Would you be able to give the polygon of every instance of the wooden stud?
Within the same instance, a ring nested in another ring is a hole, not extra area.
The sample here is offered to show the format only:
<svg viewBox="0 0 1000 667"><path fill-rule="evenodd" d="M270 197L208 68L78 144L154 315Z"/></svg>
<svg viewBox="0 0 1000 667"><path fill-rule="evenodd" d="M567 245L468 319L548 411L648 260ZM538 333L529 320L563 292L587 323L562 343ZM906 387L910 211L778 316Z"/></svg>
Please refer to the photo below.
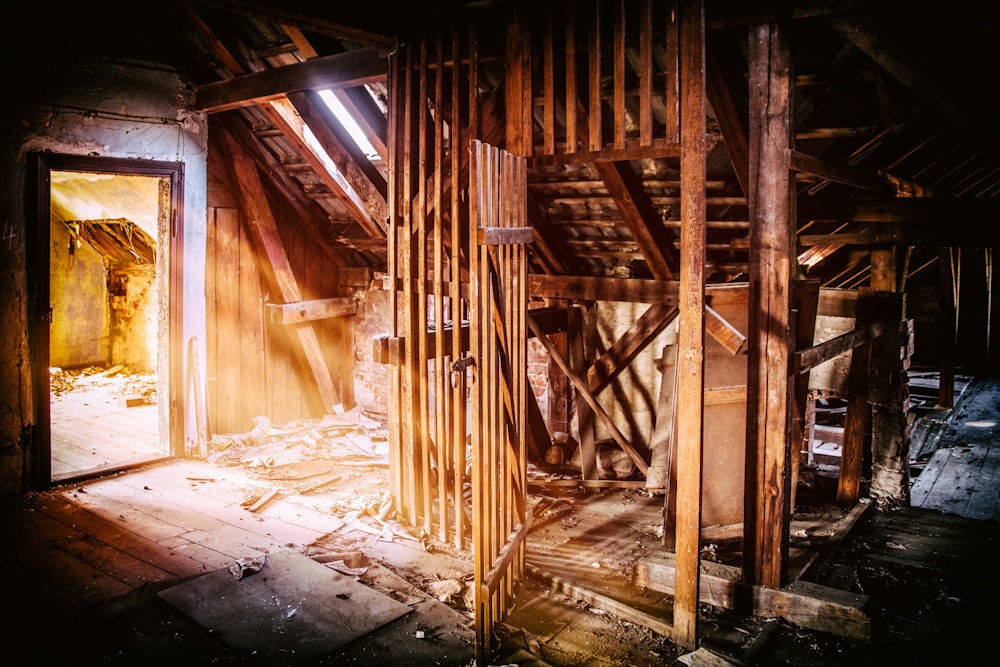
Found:
<svg viewBox="0 0 1000 667"><path fill-rule="evenodd" d="M652 144L653 134L652 85L653 71L652 46L652 0L642 0L642 17L639 27L640 32L639 55L640 64L639 71L639 87L640 93L639 110L640 114L639 123L639 143L643 146L648 146Z"/></svg>
<svg viewBox="0 0 1000 667"><path fill-rule="evenodd" d="M616 149L623 149L626 141L626 133L625 120L626 116L625 97L625 35L626 25L624 0L617 0L615 7L615 17L613 51L613 73L614 145Z"/></svg>
<svg viewBox="0 0 1000 667"><path fill-rule="evenodd" d="M565 116L566 136L565 141L566 153L572 154L577 151L578 142L577 119L577 109L578 103L576 57L575 12L573 8L567 5L565 16L565 66L566 70L565 83Z"/></svg>
<svg viewBox="0 0 1000 667"><path fill-rule="evenodd" d="M590 27L589 50L588 56L589 68L588 88L589 96L588 120L589 124L589 150L598 152L603 146L601 105L602 107L601 84L601 77L600 0L594 0L594 10Z"/></svg>
<svg viewBox="0 0 1000 667"><path fill-rule="evenodd" d="M700 543L704 368L704 259L706 207L705 199L706 157L704 83L705 21L703 0L680 0L679 14L681 82L681 169L682 191L687 193L681 200L681 255L686 259L681 263L680 284L680 319L678 331L676 452L678 472L676 502L675 548L678 584L675 595L674 610L675 643L693 649L697 644L697 623L699 592L699 553Z"/></svg>
<svg viewBox="0 0 1000 667"><path fill-rule="evenodd" d="M546 12L543 36L543 150L544 154L555 154L555 96L553 42L553 21L552 10L550 6Z"/></svg>

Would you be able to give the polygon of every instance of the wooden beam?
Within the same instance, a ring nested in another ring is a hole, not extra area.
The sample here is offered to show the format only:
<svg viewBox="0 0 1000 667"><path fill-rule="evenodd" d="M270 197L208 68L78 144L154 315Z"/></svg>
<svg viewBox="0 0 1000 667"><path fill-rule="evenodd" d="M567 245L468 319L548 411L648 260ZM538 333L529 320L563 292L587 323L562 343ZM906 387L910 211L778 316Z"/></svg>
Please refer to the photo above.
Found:
<svg viewBox="0 0 1000 667"><path fill-rule="evenodd" d="M674 273L670 266L674 260L669 250L670 243L662 224L657 224L660 217L653 207L652 201L643 189L642 183L629 163L598 161L593 165L615 203L646 261L655 279L674 279ZM592 143L595 131L600 136L600 110L599 99L596 104L592 97L590 112L590 138ZM578 101L578 112L587 117L588 110ZM581 124L577 132L582 134L586 128ZM600 150L601 146L591 145L592 150ZM600 85L591 78L591 86ZM580 136L584 143L587 137ZM592 66L594 57L592 53Z"/></svg>
<svg viewBox="0 0 1000 667"><path fill-rule="evenodd" d="M543 344L550 356L570 380L580 395L608 430L616 444L629 455L638 469L645 475L648 469L648 464L621 433L617 426L604 409L590 392L586 382L579 374L572 370L566 361L553 344L544 334L536 323L529 310L527 318L528 328Z"/></svg>
<svg viewBox="0 0 1000 667"><path fill-rule="evenodd" d="M291 26L311 32L347 41L370 46L392 47L396 41L393 37L360 29L355 27L335 23L310 15L305 15L280 9L270 4L263 4L242 0L192 0L195 5L211 7L255 18L263 17L275 23Z"/></svg>
<svg viewBox="0 0 1000 667"><path fill-rule="evenodd" d="M716 311L706 304L704 308L705 312L705 329L720 345L734 356L744 353L746 349L746 336L726 320Z"/></svg>
<svg viewBox="0 0 1000 667"><path fill-rule="evenodd" d="M551 274L567 274L578 273L577 262L573 256L566 248L552 222L534 194L529 190L526 195L527 214L530 221L533 234L532 251L544 270Z"/></svg>
<svg viewBox="0 0 1000 667"><path fill-rule="evenodd" d="M352 181L339 168L329 169L329 159L310 142L306 135L306 126L303 118L295 108L290 99L286 98L265 104L262 109L288 141L295 147L297 151L310 165L318 178L336 196L342 201L352 216L371 238L385 238L385 220L374 217L380 212L370 210L365 199L352 185ZM377 209L378 203L372 202Z"/></svg>
<svg viewBox="0 0 1000 667"><path fill-rule="evenodd" d="M877 203L857 204L848 211L847 219L858 222L887 222L941 224L950 221L977 221L997 219L1000 215L1000 202L995 198L983 198L901 197L881 201Z"/></svg>
<svg viewBox="0 0 1000 667"><path fill-rule="evenodd" d="M751 585L741 581L741 568L703 560L700 564L700 601L718 608L734 610L750 615L771 618L780 618L800 627L862 641L871 641L872 623L866 611L868 596L835 589L799 580L778 589ZM677 587L678 571L676 560L672 555L666 553L659 557L646 557L637 562L635 569L635 585L662 593L674 594Z"/></svg>
<svg viewBox="0 0 1000 667"><path fill-rule="evenodd" d="M838 480L837 501L841 506L852 507L860 498L860 485L863 472L863 455L869 440L868 436L871 420L871 408L868 401L870 357L873 344L867 337L862 345L852 352L850 368L848 372L847 405L844 428L841 462ZM866 287L858 290L856 326L865 326L874 320L874 293L871 288Z"/></svg>
<svg viewBox="0 0 1000 667"><path fill-rule="evenodd" d="M301 293L287 256L255 164L238 143L226 132L227 143L232 163L233 181L238 186L245 221L250 228L273 292L286 303L301 301ZM340 403L340 396L332 379L315 329L307 321L290 325L289 335L296 342L295 350L311 373L325 410L332 411L334 405Z"/></svg>
<svg viewBox="0 0 1000 667"><path fill-rule="evenodd" d="M630 164L626 162L600 162L593 165L605 184L638 246L654 278L665 280L674 279L674 272L670 265L675 261L668 249L670 245L662 226L655 223L659 218L648 195L643 191L641 181Z"/></svg>
<svg viewBox="0 0 1000 667"><path fill-rule="evenodd" d="M718 121L729 157L744 196L749 195L749 168L748 123L746 108L747 91L741 76L737 78L736 73L743 74L743 65L736 67L737 59L736 55L731 56L720 45L710 43L706 54L707 96Z"/></svg>
<svg viewBox="0 0 1000 667"><path fill-rule="evenodd" d="M270 322L280 324L290 324L353 315L357 313L357 301L352 298L338 297L332 298L281 304L270 303L266 305Z"/></svg>
<svg viewBox="0 0 1000 667"><path fill-rule="evenodd" d="M399 365L405 352L406 338L380 335L372 339L373 359L376 363ZM540 308L529 311L542 332L549 335L567 331L568 325L567 311L563 308ZM469 322L465 321L459 327L460 332L457 340L458 348L462 353L469 350L470 339ZM455 346L454 327L446 326L441 329L440 334L445 343L446 348ZM437 346L438 330L428 328L425 333L428 351L433 351ZM528 330L527 337L532 338L535 334Z"/></svg>
<svg viewBox="0 0 1000 667"><path fill-rule="evenodd" d="M528 278L528 291L529 297L581 300L595 300L668 305L678 305L678 282L674 280L663 280L578 276L554 276L535 274L530 274Z"/></svg>
<svg viewBox="0 0 1000 667"><path fill-rule="evenodd" d="M606 352L591 365L587 372L587 382L590 392L595 396L608 386L621 371L625 369L638 354L669 325L678 314L677 306L651 305Z"/></svg>
<svg viewBox="0 0 1000 667"><path fill-rule="evenodd" d="M361 225L367 229L374 228L379 232L375 238L385 239L385 223L388 213L388 205L386 201L386 181L356 147L352 148L332 127L339 122L317 93L291 93L288 98L326 153L343 175L343 179L364 206L363 212L366 223Z"/></svg>
<svg viewBox="0 0 1000 667"><path fill-rule="evenodd" d="M621 148L610 145L587 151L579 151L571 153L537 154L527 160L530 167L567 165L572 164L618 162L635 160L679 157L681 149L680 145L663 138L655 138L647 145L641 144L638 140L628 139Z"/></svg>
<svg viewBox="0 0 1000 667"><path fill-rule="evenodd" d="M789 163L792 170L797 172L809 174L829 181L846 185L859 189L890 195L894 194L894 187L874 174L834 164L795 150L789 150Z"/></svg>
<svg viewBox="0 0 1000 667"><path fill-rule="evenodd" d="M675 642L691 650L696 646L699 593L699 566L703 454L704 335L706 211L706 160L707 156L705 85L705 0L678 0L680 81L680 137L682 148L680 166L683 196L680 203L682 263L680 273L680 318L678 332L676 450L677 462L675 549L679 585L675 592L674 615ZM654 277L671 278L669 267L665 276L651 265Z"/></svg>
<svg viewBox="0 0 1000 667"><path fill-rule="evenodd" d="M807 413L809 409L808 390L810 375L807 371L796 375L793 380L790 446L791 477L789 510L793 515L795 511L802 446L810 447L811 433L807 439ZM794 315L793 331L795 337L793 343L795 350L812 345L815 339L815 327L821 281L814 279L795 281L793 285Z"/></svg>
<svg viewBox="0 0 1000 667"><path fill-rule="evenodd" d="M364 135L383 162L388 163L387 133L386 118L364 86L349 88L337 88L331 92L344 107L355 121ZM305 58L312 59L319 57L313 46L298 27L284 24L282 28Z"/></svg>
<svg viewBox="0 0 1000 667"><path fill-rule="evenodd" d="M880 222L865 220L854 220L860 223L869 225L868 229L827 234L805 234L799 237L799 246L808 247L835 245L886 246L906 246L963 247L980 248L1000 244L1000 231L993 226L977 224L971 221L991 219L985 218L942 217L933 222ZM948 221L958 221L958 224L949 224Z"/></svg>
<svg viewBox="0 0 1000 667"><path fill-rule="evenodd" d="M238 76L229 80L205 84L195 88L194 108L205 113L213 113L262 103L281 98L289 92L331 89L352 87L386 80L388 72L388 62L381 50L374 47L367 47L343 53L305 61L297 64Z"/></svg>
<svg viewBox="0 0 1000 667"><path fill-rule="evenodd" d="M863 345L868 344L884 332L884 323L876 322L853 330L800 351L796 351L793 355L793 371L797 374L805 373L825 362Z"/></svg>
<svg viewBox="0 0 1000 667"><path fill-rule="evenodd" d="M856 14L831 16L825 19L827 23L882 68L955 125L964 130L972 131L975 127L975 123L943 90L912 66L910 60L900 55L895 44L888 40L867 16L864 11Z"/></svg>
<svg viewBox="0 0 1000 667"><path fill-rule="evenodd" d="M750 584L779 589L786 571L790 493L789 436L791 391L789 365L791 349L790 324L794 229L792 176L788 164L791 118L791 84L789 42L783 24L766 24L749 27L749 74L751 142L750 249L750 296L747 433L744 517L744 576Z"/></svg>

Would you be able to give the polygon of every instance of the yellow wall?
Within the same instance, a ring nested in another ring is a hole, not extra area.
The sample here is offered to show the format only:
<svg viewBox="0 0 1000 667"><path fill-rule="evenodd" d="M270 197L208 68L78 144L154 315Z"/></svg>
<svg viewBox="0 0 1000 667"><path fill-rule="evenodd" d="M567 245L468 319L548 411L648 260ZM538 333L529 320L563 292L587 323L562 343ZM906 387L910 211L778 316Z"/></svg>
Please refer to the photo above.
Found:
<svg viewBox="0 0 1000 667"><path fill-rule="evenodd" d="M109 310L104 259L85 242L70 253L70 234L65 224L53 220L50 226L50 304L53 310L50 331L50 365L56 367L71 367L106 364L108 358L109 332Z"/></svg>

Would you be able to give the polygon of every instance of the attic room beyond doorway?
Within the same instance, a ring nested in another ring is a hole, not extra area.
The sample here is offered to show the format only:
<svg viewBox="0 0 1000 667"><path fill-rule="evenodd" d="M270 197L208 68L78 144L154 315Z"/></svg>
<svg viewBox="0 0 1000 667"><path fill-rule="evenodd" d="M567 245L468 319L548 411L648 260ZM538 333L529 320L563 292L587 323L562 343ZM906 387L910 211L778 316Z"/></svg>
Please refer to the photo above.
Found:
<svg viewBox="0 0 1000 667"><path fill-rule="evenodd" d="M36 471L40 479L53 483L85 478L166 458L170 453L167 396L169 328L169 238L172 215L171 176L124 171L118 163L105 172L97 165L48 171L48 219L40 215L40 236L47 231L48 243L38 243L37 282L48 297L47 331L36 341L38 372L48 372L47 435L41 438L38 464L49 472ZM39 192L40 213L46 200L44 192Z"/></svg>

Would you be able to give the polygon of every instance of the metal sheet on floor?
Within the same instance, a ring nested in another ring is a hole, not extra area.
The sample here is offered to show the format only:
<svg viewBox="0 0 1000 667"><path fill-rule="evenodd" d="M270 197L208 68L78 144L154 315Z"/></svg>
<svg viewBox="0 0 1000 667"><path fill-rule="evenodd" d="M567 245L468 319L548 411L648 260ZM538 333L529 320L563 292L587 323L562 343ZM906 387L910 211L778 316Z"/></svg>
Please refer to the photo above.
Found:
<svg viewBox="0 0 1000 667"><path fill-rule="evenodd" d="M288 550L265 555L261 569L237 579L228 567L206 574L161 591L160 597L204 627L216 632L230 645L245 650L269 664L289 664L322 656L408 613L411 608L303 555Z"/></svg>

